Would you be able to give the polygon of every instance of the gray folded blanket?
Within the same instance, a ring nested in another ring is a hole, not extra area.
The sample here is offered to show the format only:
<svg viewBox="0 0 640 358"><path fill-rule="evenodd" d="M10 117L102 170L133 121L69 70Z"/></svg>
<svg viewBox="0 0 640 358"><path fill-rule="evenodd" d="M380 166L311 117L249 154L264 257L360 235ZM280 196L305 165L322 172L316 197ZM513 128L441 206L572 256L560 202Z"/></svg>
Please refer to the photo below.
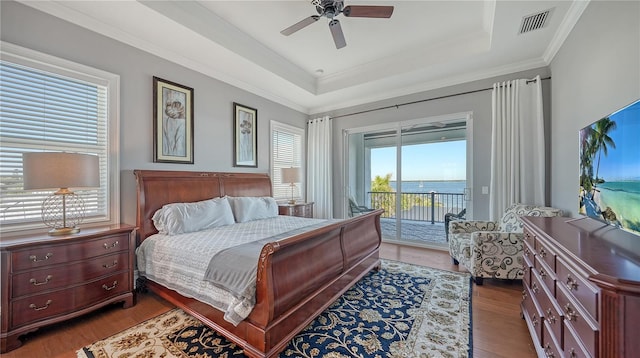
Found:
<svg viewBox="0 0 640 358"><path fill-rule="evenodd" d="M211 258L204 279L217 287L225 290L231 293L236 298L255 304L255 295L257 276L257 266L260 253L265 244L276 241L319 228L334 222L334 220L328 220L318 223L292 230L263 239L228 248L219 252Z"/></svg>

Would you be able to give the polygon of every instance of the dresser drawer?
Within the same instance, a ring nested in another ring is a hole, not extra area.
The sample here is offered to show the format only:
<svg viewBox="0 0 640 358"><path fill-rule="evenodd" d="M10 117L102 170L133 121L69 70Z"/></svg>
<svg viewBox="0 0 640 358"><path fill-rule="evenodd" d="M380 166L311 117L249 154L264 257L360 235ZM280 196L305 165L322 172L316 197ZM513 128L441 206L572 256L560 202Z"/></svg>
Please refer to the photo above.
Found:
<svg viewBox="0 0 640 358"><path fill-rule="evenodd" d="M123 233L86 241L67 244L49 245L44 245L12 252L12 272L42 267L50 265L82 260L89 258L128 249L129 237L129 233Z"/></svg>
<svg viewBox="0 0 640 358"><path fill-rule="evenodd" d="M546 245L540 241L536 239L535 246L536 256L540 257L548 266L551 270L555 271L556 267L555 258L556 260L556 253Z"/></svg>
<svg viewBox="0 0 640 358"><path fill-rule="evenodd" d="M528 244L531 249L534 249L535 247L535 237L529 230L525 229L524 232L523 239L526 244Z"/></svg>
<svg viewBox="0 0 640 358"><path fill-rule="evenodd" d="M586 350L581 342L576 333L571 326L563 323L564 327L564 340L563 347L566 358L590 358L591 356Z"/></svg>
<svg viewBox="0 0 640 358"><path fill-rule="evenodd" d="M59 265L12 275L11 297L15 298L26 295L38 294L47 291L76 284L120 271L129 269L129 251L121 251L121 252L98 257L68 265Z"/></svg>
<svg viewBox="0 0 640 358"><path fill-rule="evenodd" d="M584 346L587 352L593 356L596 356L598 345L598 327L597 323L593 321L591 317L575 300L564 285L557 285L556 294L556 298L563 311L564 319L565 324L571 327L577 334L581 338L581 342Z"/></svg>
<svg viewBox="0 0 640 358"><path fill-rule="evenodd" d="M562 358L563 356L561 347L559 342L555 339L554 339L550 333L549 325L545 322L544 326L543 338L543 343L542 347L546 358Z"/></svg>
<svg viewBox="0 0 640 358"><path fill-rule="evenodd" d="M555 286L556 276L554 272L548 267L545 261L538 256L536 256L534 262L535 260L534 266L539 275L541 281L547 288L551 293L553 297L555 294Z"/></svg>
<svg viewBox="0 0 640 358"><path fill-rule="evenodd" d="M531 274L532 284L532 292L538 304L545 321L558 343L562 343L562 318L563 318L561 309L556 302L553 294L542 282L537 269L533 269ZM545 338L543 338L543 343L546 343Z"/></svg>
<svg viewBox="0 0 640 358"><path fill-rule="evenodd" d="M526 242L525 242L523 254L523 257L528 259L532 264L534 259L535 254L535 250L533 246L528 246L530 245Z"/></svg>
<svg viewBox="0 0 640 358"><path fill-rule="evenodd" d="M85 307L90 306L114 296L130 291L129 284L129 271L119 273L83 285L14 300L12 301L11 306L13 312L11 326L13 328L72 312Z"/></svg>
<svg viewBox="0 0 640 358"><path fill-rule="evenodd" d="M586 279L579 275L571 268L567 265L565 261L558 257L557 275L558 277L558 285L563 285L576 299L591 316L594 320L598 320L599 316L597 311L598 303L598 289L590 284Z"/></svg>
<svg viewBox="0 0 640 358"><path fill-rule="evenodd" d="M537 306L537 304L534 300L534 296L529 287L525 285L523 289L523 299L521 304L523 316L529 325L530 331L532 331L535 336L533 338L535 344L542 345L542 321L540 309Z"/></svg>

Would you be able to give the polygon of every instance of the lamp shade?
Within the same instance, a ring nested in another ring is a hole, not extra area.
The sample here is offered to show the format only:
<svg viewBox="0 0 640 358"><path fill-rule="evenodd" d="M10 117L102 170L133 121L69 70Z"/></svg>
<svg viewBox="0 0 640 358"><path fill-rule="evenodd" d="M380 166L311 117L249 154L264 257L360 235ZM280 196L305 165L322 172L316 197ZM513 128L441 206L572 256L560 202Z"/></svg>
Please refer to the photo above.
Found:
<svg viewBox="0 0 640 358"><path fill-rule="evenodd" d="M100 187L99 166L99 160L98 156L86 154L58 152L38 152L36 153L23 153L23 184L25 190L44 189L77 188Z"/></svg>
<svg viewBox="0 0 640 358"><path fill-rule="evenodd" d="M296 168L291 167L293 168L282 168L281 172L282 176L282 182L285 183L297 183L301 181L301 171L299 167L294 167Z"/></svg>

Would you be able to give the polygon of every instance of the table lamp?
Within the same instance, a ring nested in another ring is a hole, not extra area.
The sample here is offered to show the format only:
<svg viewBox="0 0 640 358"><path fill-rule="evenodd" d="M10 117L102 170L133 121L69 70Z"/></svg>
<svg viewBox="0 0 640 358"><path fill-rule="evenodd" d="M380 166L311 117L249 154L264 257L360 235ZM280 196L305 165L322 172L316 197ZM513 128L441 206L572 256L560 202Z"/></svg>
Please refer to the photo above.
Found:
<svg viewBox="0 0 640 358"><path fill-rule="evenodd" d="M301 171L299 167L292 167L290 168L282 168L281 172L282 176L282 183L288 183L291 187L291 200L288 201L288 204L292 205L296 203L293 195L294 191L295 183L299 183L301 180Z"/></svg>
<svg viewBox="0 0 640 358"><path fill-rule="evenodd" d="M49 235L64 235L76 233L81 230L77 225L81 223L85 215L84 201L69 188L94 188L100 186L99 167L99 158L95 155L61 152L37 152L35 153L23 153L23 190L58 190L43 200L42 209L42 219L46 226L53 228L49 231Z"/></svg>

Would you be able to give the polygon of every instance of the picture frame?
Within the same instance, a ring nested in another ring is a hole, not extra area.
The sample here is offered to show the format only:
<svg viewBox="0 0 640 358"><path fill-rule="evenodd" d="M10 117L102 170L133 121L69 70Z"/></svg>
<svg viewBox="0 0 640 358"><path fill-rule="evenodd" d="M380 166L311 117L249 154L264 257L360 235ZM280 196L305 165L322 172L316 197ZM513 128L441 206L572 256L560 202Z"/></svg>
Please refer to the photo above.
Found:
<svg viewBox="0 0 640 358"><path fill-rule="evenodd" d="M194 89L186 86L154 76L153 81L153 162L164 163L194 164Z"/></svg>
<svg viewBox="0 0 640 358"><path fill-rule="evenodd" d="M257 120L258 116L257 109L242 105L238 103L234 102L233 107L234 116L233 117L234 134L233 167L251 167L255 168L258 166L257 155Z"/></svg>

